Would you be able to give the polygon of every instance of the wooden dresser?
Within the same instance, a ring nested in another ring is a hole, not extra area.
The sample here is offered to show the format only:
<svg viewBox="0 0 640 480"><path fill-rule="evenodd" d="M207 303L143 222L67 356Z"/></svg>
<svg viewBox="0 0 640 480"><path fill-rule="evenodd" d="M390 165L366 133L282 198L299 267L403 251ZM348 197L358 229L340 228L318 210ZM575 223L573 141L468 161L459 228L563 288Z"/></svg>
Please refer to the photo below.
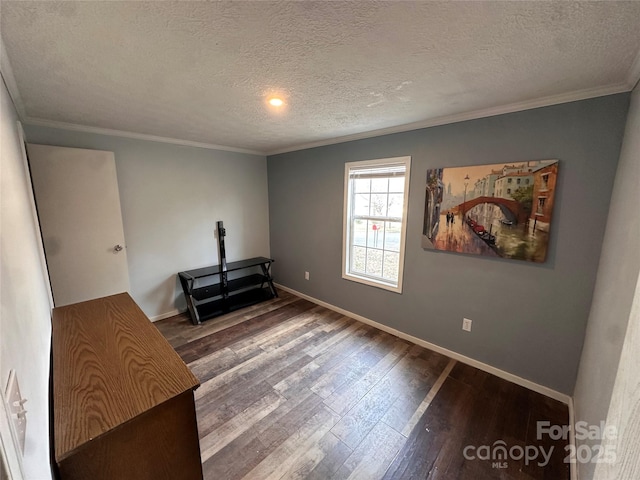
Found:
<svg viewBox="0 0 640 480"><path fill-rule="evenodd" d="M193 393L200 383L128 294L124 293L54 309L52 330L53 420L53 444L57 474L61 480L161 480L202 480L202 471Z"/></svg>

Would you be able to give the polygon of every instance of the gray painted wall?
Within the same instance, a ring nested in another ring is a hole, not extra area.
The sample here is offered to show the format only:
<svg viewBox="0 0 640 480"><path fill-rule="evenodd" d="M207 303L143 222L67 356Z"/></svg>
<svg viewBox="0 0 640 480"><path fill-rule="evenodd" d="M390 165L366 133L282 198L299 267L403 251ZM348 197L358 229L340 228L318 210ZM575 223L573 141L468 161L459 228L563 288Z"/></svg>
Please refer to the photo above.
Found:
<svg viewBox="0 0 640 480"><path fill-rule="evenodd" d="M213 150L126 138L34 126L25 126L28 142L33 143L113 151L115 156L128 260L132 296L148 316L152 317L187 309L176 275L179 271L218 263L218 252L215 231L216 221L223 220L227 231L226 244L227 259L231 261L256 256L269 256L269 249L266 158L262 156Z"/></svg>
<svg viewBox="0 0 640 480"><path fill-rule="evenodd" d="M640 89L636 88L631 101L624 140L614 186L592 304L574 397L576 420L596 424L607 419L612 393L627 329L629 323L636 286L640 272L640 216L637 209L640 204ZM595 464L579 464L581 478L592 479ZM637 376L637 371L630 369L629 374ZM617 453L622 456L623 450Z"/></svg>
<svg viewBox="0 0 640 480"><path fill-rule="evenodd" d="M3 398L10 370L16 370L22 396L28 400L25 451L22 460L25 478L43 480L51 478L49 463L49 371L51 323L48 283L43 266L40 235L35 222L30 185L24 165L17 125L17 115L3 82L0 78L1 109L0 114L0 359L0 387ZM4 428L6 417L0 420L0 440L10 457L15 459L11 431ZM0 416L5 414L4 403L0 408Z"/></svg>
<svg viewBox="0 0 640 480"><path fill-rule="evenodd" d="M629 99L628 93L606 97L278 155L268 157L271 252L276 261L274 271L277 282L301 292L569 395L573 392L619 154ZM425 250L420 247L427 168L519 161L556 158L561 161L548 260L542 264ZM405 155L412 156L404 287L401 295L341 279L344 162ZM463 316L474 320L472 334L460 330ZM304 271L310 271L311 281L304 281Z"/></svg>

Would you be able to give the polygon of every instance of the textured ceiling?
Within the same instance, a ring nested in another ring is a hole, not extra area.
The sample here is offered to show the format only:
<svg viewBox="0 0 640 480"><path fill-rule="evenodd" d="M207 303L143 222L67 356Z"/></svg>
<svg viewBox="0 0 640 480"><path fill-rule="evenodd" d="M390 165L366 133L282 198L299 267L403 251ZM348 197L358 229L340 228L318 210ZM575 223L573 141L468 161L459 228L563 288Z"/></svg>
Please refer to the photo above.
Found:
<svg viewBox="0 0 640 480"><path fill-rule="evenodd" d="M316 2L100 2L1 2L0 7L2 36L26 121L45 120L266 152L280 151L347 136L472 112L485 111L512 104L534 105L536 100L548 98L569 99L578 92L606 93L629 90L638 79L638 53L640 49L640 2ZM278 112L266 106L265 98L274 93L282 95L286 103Z"/></svg>

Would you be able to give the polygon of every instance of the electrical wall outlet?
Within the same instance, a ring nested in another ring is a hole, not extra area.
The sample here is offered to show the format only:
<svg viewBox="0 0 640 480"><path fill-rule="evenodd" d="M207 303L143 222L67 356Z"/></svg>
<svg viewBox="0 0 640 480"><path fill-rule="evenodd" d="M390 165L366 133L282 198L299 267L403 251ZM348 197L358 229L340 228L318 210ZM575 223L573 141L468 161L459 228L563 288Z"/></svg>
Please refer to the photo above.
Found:
<svg viewBox="0 0 640 480"><path fill-rule="evenodd" d="M472 328L472 320L467 318L463 318L462 330L466 331L470 332Z"/></svg>
<svg viewBox="0 0 640 480"><path fill-rule="evenodd" d="M26 434L26 425L27 421L26 416L27 411L24 408L24 404L27 400L22 397L20 391L16 374L14 370L10 370L6 393L6 401L13 425L18 438L18 442L22 453L24 453L25 440Z"/></svg>
<svg viewBox="0 0 640 480"><path fill-rule="evenodd" d="M310 275L308 271L305 271L305 272L304 276L305 280L310 280Z"/></svg>

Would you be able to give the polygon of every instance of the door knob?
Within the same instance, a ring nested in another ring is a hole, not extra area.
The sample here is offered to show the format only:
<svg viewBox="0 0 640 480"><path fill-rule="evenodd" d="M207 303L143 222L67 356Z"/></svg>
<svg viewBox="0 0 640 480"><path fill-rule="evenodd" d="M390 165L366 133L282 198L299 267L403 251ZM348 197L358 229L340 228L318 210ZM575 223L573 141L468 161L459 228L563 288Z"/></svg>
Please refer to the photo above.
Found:
<svg viewBox="0 0 640 480"><path fill-rule="evenodd" d="M115 246L114 249L115 252L119 252L123 250L123 247L119 244Z"/></svg>

